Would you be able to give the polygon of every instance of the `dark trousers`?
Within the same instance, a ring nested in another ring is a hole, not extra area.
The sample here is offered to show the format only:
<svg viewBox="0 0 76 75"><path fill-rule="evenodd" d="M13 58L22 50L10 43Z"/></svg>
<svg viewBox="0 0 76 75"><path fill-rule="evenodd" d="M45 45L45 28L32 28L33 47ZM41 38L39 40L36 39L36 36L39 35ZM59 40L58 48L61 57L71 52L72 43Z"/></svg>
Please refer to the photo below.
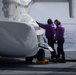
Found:
<svg viewBox="0 0 76 75"><path fill-rule="evenodd" d="M63 49L64 39L63 37L62 39L58 39L57 42L57 56L59 59L61 54L61 56L62 61L65 61L65 54Z"/></svg>
<svg viewBox="0 0 76 75"><path fill-rule="evenodd" d="M53 47L51 48L55 51L51 52L51 59L56 58L56 52L54 48L54 45L55 41L54 37L50 37L49 39L48 37L48 43L50 47Z"/></svg>

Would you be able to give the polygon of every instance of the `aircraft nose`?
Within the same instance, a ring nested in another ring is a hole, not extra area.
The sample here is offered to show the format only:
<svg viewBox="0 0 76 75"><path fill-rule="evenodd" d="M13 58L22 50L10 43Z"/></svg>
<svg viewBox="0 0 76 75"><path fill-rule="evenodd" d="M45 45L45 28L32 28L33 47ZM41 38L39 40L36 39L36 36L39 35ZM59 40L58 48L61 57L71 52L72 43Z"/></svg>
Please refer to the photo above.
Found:
<svg viewBox="0 0 76 75"><path fill-rule="evenodd" d="M18 56L16 55L21 56L34 55L37 51L38 46L37 48L38 45L36 33L33 27L30 25L23 23L19 23L7 22L4 22L0 23L0 36L1 34L0 39L0 49L3 50L2 53L5 51L10 53L7 55L11 55L14 56L12 55Z"/></svg>

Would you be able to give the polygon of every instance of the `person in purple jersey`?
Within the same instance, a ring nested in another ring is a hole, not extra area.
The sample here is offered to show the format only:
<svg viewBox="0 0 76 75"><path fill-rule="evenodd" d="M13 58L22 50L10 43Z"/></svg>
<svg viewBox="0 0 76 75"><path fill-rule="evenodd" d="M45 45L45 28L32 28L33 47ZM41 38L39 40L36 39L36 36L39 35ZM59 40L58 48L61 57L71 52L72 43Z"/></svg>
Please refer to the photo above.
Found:
<svg viewBox="0 0 76 75"><path fill-rule="evenodd" d="M65 54L63 49L63 45L65 40L64 39L64 35L65 29L62 25L60 21L57 19L54 21L54 23L56 26L56 34L57 46L57 57L59 60L61 54L61 62L66 62L65 58Z"/></svg>
<svg viewBox="0 0 76 75"><path fill-rule="evenodd" d="M55 30L55 28L52 20L50 18L47 20L47 24L43 24L38 22L37 23L41 28L45 29L45 35L48 41L49 46L51 46L54 51L52 52L51 53L51 59L57 58L56 57L56 53L54 47L55 38L54 40Z"/></svg>

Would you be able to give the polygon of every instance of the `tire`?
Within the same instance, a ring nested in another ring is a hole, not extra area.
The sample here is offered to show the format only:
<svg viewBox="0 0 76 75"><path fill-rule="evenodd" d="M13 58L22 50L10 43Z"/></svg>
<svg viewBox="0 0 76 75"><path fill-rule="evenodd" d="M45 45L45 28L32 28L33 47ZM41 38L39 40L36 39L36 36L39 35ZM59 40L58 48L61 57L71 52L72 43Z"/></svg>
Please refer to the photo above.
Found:
<svg viewBox="0 0 76 75"><path fill-rule="evenodd" d="M38 53L37 54L37 60L39 61L43 61L45 58L45 51L43 49L39 49Z"/></svg>
<svg viewBox="0 0 76 75"><path fill-rule="evenodd" d="M31 64L33 59L33 57L26 57L26 64Z"/></svg>

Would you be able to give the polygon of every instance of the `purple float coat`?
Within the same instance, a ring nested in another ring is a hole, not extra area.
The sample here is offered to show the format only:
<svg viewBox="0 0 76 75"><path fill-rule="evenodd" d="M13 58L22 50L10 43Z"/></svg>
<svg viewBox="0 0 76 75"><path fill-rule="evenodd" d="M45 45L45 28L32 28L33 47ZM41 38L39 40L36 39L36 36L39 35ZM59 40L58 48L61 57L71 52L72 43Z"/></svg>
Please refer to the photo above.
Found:
<svg viewBox="0 0 76 75"><path fill-rule="evenodd" d="M61 24L57 26L56 29L56 38L57 40L60 39L64 38L64 35L65 29Z"/></svg>
<svg viewBox="0 0 76 75"><path fill-rule="evenodd" d="M39 23L37 22L40 27L44 29L45 29L45 34L46 38L54 37L55 31L55 29L54 24L45 24Z"/></svg>

